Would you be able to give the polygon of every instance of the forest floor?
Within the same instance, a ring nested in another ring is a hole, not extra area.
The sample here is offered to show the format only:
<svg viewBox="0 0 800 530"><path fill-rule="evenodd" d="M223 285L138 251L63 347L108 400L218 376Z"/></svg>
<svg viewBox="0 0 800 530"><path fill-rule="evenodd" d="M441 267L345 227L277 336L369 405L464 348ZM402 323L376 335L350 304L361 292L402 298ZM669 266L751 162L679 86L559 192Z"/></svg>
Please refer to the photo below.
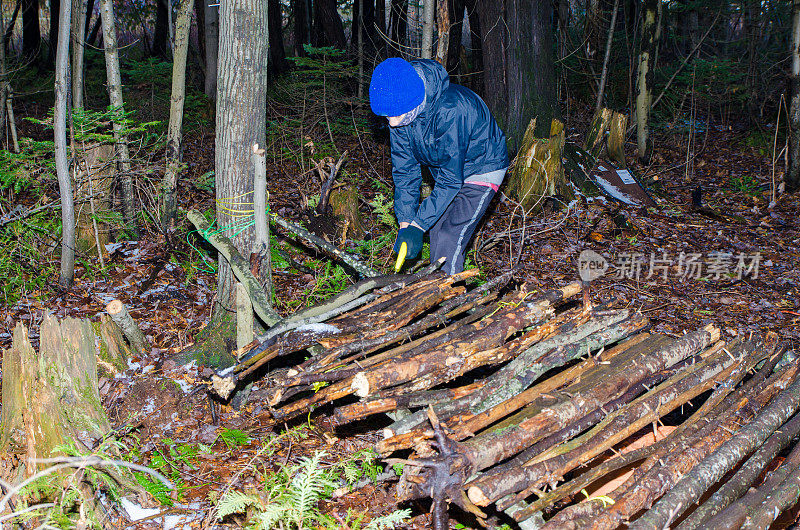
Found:
<svg viewBox="0 0 800 530"><path fill-rule="evenodd" d="M632 169L656 183L650 190L659 208L648 211L599 199L574 201L568 207L523 218L511 200L496 198L468 259L488 278L519 260L520 278L539 289L550 289L577 279L576 257L589 248L608 258L612 268L592 284L591 297L597 304L614 298L650 317L656 332L677 335L714 321L728 337L773 331L792 344L798 337L800 262L797 225L800 206L795 196L784 196L770 209L772 184L782 176L783 160L773 163L771 147L753 146L746 130L709 126L694 136L695 147L687 158L687 130L668 126L656 129L655 153L648 168L629 160ZM356 489L345 488L321 508L343 527L360 528L346 513L367 513L368 519L397 509L391 483L372 483L378 464L366 452L378 438L373 424L352 432L334 432L323 410L292 426L275 425L262 403L251 402L238 412L223 404L217 417L204 394L190 392L202 375L202 366L176 364L170 357L190 345L208 322L215 299L214 261L182 220L168 241L158 232L147 232L138 240L111 244L104 272L90 258L78 266L75 285L65 293L48 286L0 308L0 345L7 349L15 323L24 322L34 338L44 314L97 319L111 299L123 299L153 346L151 353L131 360L128 372L101 381L102 400L114 425L131 444L129 458L159 470L181 486L177 500L161 494L162 502L173 503L169 520L139 521L139 528L159 528L166 523L189 527L216 524L211 507L227 490L264 490L287 466L321 450L323 468L348 470ZM344 248L372 252L372 265L388 273L391 263L391 229L367 203L392 192L387 146L365 135L341 142L350 154L343 178L358 184L363 199L362 210L371 243L344 242ZM276 307L283 315L323 299L353 280L322 260L280 241L281 258L275 260ZM297 160L275 155L269 160L268 183L272 210L300 222L309 197L320 194L320 179L312 172L302 172ZM179 188L181 209L214 210L213 192L203 180L213 165L213 130L201 127L186 136L184 158L189 166ZM576 111L569 119L570 140L580 142L591 115ZM408 527L428 528L425 504L418 504ZM704 205L720 214L693 208L691 195L700 186ZM237 527L243 521L228 517L225 522ZM746 268L757 265L741 276L740 257Z"/></svg>

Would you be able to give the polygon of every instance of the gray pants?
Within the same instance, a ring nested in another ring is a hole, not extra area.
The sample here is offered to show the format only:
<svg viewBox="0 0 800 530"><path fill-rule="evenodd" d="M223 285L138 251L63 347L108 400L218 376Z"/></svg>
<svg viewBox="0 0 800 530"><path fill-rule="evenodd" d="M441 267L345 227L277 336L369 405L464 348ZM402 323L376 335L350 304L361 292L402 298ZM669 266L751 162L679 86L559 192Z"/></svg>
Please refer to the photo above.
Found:
<svg viewBox="0 0 800 530"><path fill-rule="evenodd" d="M432 262L442 257L447 258L443 270L451 275L462 271L468 245L479 223L495 194L494 190L488 186L471 184L467 181L440 218L430 230L430 253Z"/></svg>

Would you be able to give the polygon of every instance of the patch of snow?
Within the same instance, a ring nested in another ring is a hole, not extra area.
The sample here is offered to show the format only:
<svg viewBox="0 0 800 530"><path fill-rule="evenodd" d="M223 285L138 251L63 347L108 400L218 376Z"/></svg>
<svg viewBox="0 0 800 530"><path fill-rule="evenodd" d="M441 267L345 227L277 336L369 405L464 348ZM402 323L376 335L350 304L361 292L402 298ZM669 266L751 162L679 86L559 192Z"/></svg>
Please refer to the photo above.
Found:
<svg viewBox="0 0 800 530"><path fill-rule="evenodd" d="M342 331L335 326L329 324L321 323L316 323L314 324L308 324L297 327L295 331L299 332L322 333L339 333Z"/></svg>
<svg viewBox="0 0 800 530"><path fill-rule="evenodd" d="M155 409L155 402L153 397L149 397L151 398L148 398L142 411L146 414L152 413Z"/></svg>
<svg viewBox="0 0 800 530"><path fill-rule="evenodd" d="M191 384L186 381L182 379L176 379L174 380L173 380L181 389L184 394L188 393L194 388Z"/></svg>
<svg viewBox="0 0 800 530"><path fill-rule="evenodd" d="M158 508L147 509L123 497L120 502L130 521L133 522L159 514L161 512Z"/></svg>
<svg viewBox="0 0 800 530"><path fill-rule="evenodd" d="M136 370L137 370L141 367L141 363L135 362L127 358L127 362L129 369Z"/></svg>
<svg viewBox="0 0 800 530"><path fill-rule="evenodd" d="M155 366L153 365L148 365L143 368L141 372L143 374L149 373L155 369Z"/></svg>
<svg viewBox="0 0 800 530"><path fill-rule="evenodd" d="M618 200L622 202L627 204L636 205L636 203L625 193L600 175L596 174L594 178L597 182L609 195Z"/></svg>
<svg viewBox="0 0 800 530"><path fill-rule="evenodd" d="M197 360L193 360L188 363L184 364L183 367L184 371L189 371L194 369L197 368Z"/></svg>

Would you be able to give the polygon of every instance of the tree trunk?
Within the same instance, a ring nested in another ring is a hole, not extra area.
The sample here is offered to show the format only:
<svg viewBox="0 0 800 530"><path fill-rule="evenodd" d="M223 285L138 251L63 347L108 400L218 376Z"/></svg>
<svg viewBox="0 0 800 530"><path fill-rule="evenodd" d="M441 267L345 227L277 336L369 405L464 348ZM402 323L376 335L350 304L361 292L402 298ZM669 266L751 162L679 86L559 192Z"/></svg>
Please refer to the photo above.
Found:
<svg viewBox="0 0 800 530"><path fill-rule="evenodd" d="M268 0L268 14L269 22L268 26L269 38L270 72L270 76L279 76L289 70L289 63L286 57L283 38L283 18L281 4L280 0Z"/></svg>
<svg viewBox="0 0 800 530"><path fill-rule="evenodd" d="M655 66L655 58L661 30L661 0L646 0L641 25L641 48L639 56L636 102L637 142L639 159L645 164L649 158L652 146L652 141L649 137L649 117L651 106L652 94L653 70Z"/></svg>
<svg viewBox="0 0 800 530"><path fill-rule="evenodd" d="M47 63L49 67L54 67L56 51L59 28L59 15L62 5L61 0L50 0L50 9L49 32L48 39L49 41Z"/></svg>
<svg viewBox="0 0 800 530"><path fill-rule="evenodd" d="M599 112L602 107L604 92L607 78L608 68L608 63L610 58L614 33L618 11L619 0L614 0L612 15L607 38L599 86L596 101L595 112Z"/></svg>
<svg viewBox="0 0 800 530"><path fill-rule="evenodd" d="M151 56L160 58L166 60L168 57L169 20L168 5L169 0L155 0L156 4L156 13L155 24L153 32L153 40L151 48Z"/></svg>
<svg viewBox="0 0 800 530"><path fill-rule="evenodd" d="M481 38L482 43L483 83L483 90L482 95L493 115L502 129L506 130L506 119L508 102L507 98L506 57L506 52L508 45L508 28L505 22L503 3L495 0L476 0L476 8L482 31Z"/></svg>
<svg viewBox="0 0 800 530"><path fill-rule="evenodd" d="M121 180L123 215L126 226L132 233L134 237L138 237L134 189L130 158L127 141L122 120L124 113L124 103L118 53L117 41L116 24L112 0L100 0L100 8L103 27L104 51L107 73L107 81L110 103L116 116L113 120L113 128L119 167L119 175Z"/></svg>
<svg viewBox="0 0 800 530"><path fill-rule="evenodd" d="M447 68L447 61L449 53L450 37L450 13L448 5L448 0L438 0L436 21L437 27L437 47L434 59Z"/></svg>
<svg viewBox="0 0 800 530"><path fill-rule="evenodd" d="M552 7L547 2L525 2L521 0L507 0L506 9L508 29L510 37L506 69L507 81L507 99L508 103L505 132L512 152L519 148L529 122L533 118L537 118L536 136L549 137L551 120L559 117L555 86L556 81L552 45L552 35L553 31L551 21Z"/></svg>
<svg viewBox="0 0 800 530"><path fill-rule="evenodd" d="M435 0L424 0L423 9L423 25L422 42L421 57L424 59L431 59L433 55L433 38L434 26L435 4Z"/></svg>
<svg viewBox="0 0 800 530"><path fill-rule="evenodd" d="M402 55L400 51L406 43L408 19L407 17L408 5L408 0L391 0L389 37L391 41L390 46L390 54L394 56Z"/></svg>
<svg viewBox="0 0 800 530"><path fill-rule="evenodd" d="M292 14L294 22L294 54L299 57L304 56L305 52L303 45L309 43L309 33L307 15L308 11L307 0L292 0Z"/></svg>
<svg viewBox="0 0 800 530"><path fill-rule="evenodd" d="M203 2L204 20L204 25L203 29L205 37L205 76L204 91L207 96L215 101L217 94L218 62L219 27L218 14L219 6L211 6L209 2Z"/></svg>
<svg viewBox="0 0 800 530"><path fill-rule="evenodd" d="M453 75L457 82L460 82L460 74L463 25L465 4L463 0L447 0L448 17L450 22L448 34L448 39L447 54L445 66L452 77Z"/></svg>
<svg viewBox="0 0 800 530"><path fill-rule="evenodd" d="M311 44L318 47L331 46L342 50L346 50L346 39L342 20L338 12L336 0L315 0L313 4L314 15L313 16L314 39Z"/></svg>
<svg viewBox="0 0 800 530"><path fill-rule="evenodd" d="M161 227L166 232L176 213L177 203L177 187L178 175L181 170L182 146L182 126L186 87L186 66L194 0L182 0L179 6L176 23L174 48L170 113L165 157L166 161L166 168L162 183Z"/></svg>
<svg viewBox="0 0 800 530"><path fill-rule="evenodd" d="M792 34L790 55L791 63L789 125L790 129L789 166L786 181L787 188L791 191L797 191L800 187L800 0L793 0L792 7Z"/></svg>
<svg viewBox="0 0 800 530"><path fill-rule="evenodd" d="M84 48L86 29L86 11L87 9L86 0L73 0L71 3L72 15L72 67L71 71L72 77L72 106L74 109L83 108L84 104L83 99L84 71Z"/></svg>
<svg viewBox="0 0 800 530"><path fill-rule="evenodd" d="M59 285L63 288L68 288L72 285L74 277L75 247L75 218L72 186L67 155L67 132L66 127L69 84L69 52L71 9L65 7L60 14L56 59L55 98L53 123L55 148L55 161L60 193L62 229L61 262L59 280Z"/></svg>
<svg viewBox="0 0 800 530"><path fill-rule="evenodd" d="M481 24L477 9L477 0L465 0L464 4L467 11L470 30L470 42L467 55L470 65L464 65L465 72L469 74L468 80L470 80L467 84L477 93L481 94L484 92L483 87L483 44L481 40Z"/></svg>
<svg viewBox="0 0 800 530"><path fill-rule="evenodd" d="M75 145L75 151L81 154L74 162L75 166L74 170L76 186L75 194L79 197L90 197L89 208L84 207L79 210L77 217L77 226L76 249L80 252L86 253L95 250L97 256L101 257L105 252L105 244L109 242L109 234L108 225L101 220L108 217L112 211L112 183L114 176L113 165L114 159L114 147L111 143L101 144L81 142Z"/></svg>
<svg viewBox="0 0 800 530"><path fill-rule="evenodd" d="M380 46L383 42L383 35L385 35L387 31L386 22L386 0L375 0L375 23L376 27L375 31L379 32L376 41L376 46Z"/></svg>
<svg viewBox="0 0 800 530"><path fill-rule="evenodd" d="M22 0L22 22L23 24L22 47L23 56L30 58L35 58L39 50L41 39L39 20L39 0Z"/></svg>
<svg viewBox="0 0 800 530"><path fill-rule="evenodd" d="M232 230L238 222L236 210L244 208L240 203L253 202L249 195L253 190L253 168L252 144L265 145L268 48L268 8L266 0L234 0L220 4L219 73L217 92L215 171L217 200L229 207L217 209L217 226L223 230ZM222 308L235 309L235 280L229 262L220 254L219 260L217 297ZM255 230L251 227L236 233L230 238L239 253L249 255Z"/></svg>

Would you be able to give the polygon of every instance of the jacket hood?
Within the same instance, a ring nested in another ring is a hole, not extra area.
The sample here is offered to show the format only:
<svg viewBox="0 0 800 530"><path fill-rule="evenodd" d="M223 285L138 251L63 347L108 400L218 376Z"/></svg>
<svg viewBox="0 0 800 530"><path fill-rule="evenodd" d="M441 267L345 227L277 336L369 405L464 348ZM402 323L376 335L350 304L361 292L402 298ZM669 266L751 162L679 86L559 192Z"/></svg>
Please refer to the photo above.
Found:
<svg viewBox="0 0 800 530"><path fill-rule="evenodd" d="M424 81L426 96L425 111L436 105L437 100L440 98L450 85L449 75L444 67L436 61L429 59L416 60L411 63Z"/></svg>

